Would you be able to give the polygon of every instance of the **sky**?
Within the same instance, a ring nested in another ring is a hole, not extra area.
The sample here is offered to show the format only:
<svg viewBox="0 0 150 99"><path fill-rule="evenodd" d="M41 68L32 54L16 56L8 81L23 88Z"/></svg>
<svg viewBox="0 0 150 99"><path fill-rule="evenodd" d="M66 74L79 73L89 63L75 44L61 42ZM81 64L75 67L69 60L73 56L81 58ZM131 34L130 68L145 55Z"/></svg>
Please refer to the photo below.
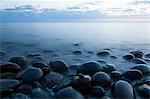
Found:
<svg viewBox="0 0 150 99"><path fill-rule="evenodd" d="M8 8L12 8L20 6L29 5L33 6L34 8L38 10L45 9L55 9L59 10L74 11L98 11L104 14L109 15L150 15L150 0L1 0L0 3L0 10L2 10Z"/></svg>

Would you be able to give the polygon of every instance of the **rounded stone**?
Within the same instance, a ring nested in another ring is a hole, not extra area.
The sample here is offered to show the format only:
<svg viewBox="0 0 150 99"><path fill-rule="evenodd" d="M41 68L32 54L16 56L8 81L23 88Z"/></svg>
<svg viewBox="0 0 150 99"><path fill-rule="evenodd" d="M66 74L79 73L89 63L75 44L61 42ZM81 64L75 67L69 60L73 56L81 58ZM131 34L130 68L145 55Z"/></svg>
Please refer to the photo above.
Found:
<svg viewBox="0 0 150 99"><path fill-rule="evenodd" d="M17 80L13 79L1 79L0 82L0 92L8 91L9 89L13 88L19 84L21 83Z"/></svg>
<svg viewBox="0 0 150 99"><path fill-rule="evenodd" d="M150 86L146 84L141 85L143 86L138 86L138 88L136 88L136 89L140 96L141 96L148 99L150 98Z"/></svg>
<svg viewBox="0 0 150 99"><path fill-rule="evenodd" d="M8 61L14 63L15 63L22 67L25 67L27 65L27 61L26 57L22 56L15 56L17 57L13 57Z"/></svg>
<svg viewBox="0 0 150 99"><path fill-rule="evenodd" d="M7 72L14 73L18 73L22 68L18 65L16 63L12 63L8 62L9 63L0 64L0 69L1 73Z"/></svg>
<svg viewBox="0 0 150 99"><path fill-rule="evenodd" d="M111 78L116 79L118 79L122 78L122 74L118 71L112 71L111 74Z"/></svg>
<svg viewBox="0 0 150 99"><path fill-rule="evenodd" d="M142 79L143 76L141 71L136 69L132 69L125 71L123 74L124 77L132 81L139 79Z"/></svg>
<svg viewBox="0 0 150 99"><path fill-rule="evenodd" d="M43 78L41 84L44 86L42 87L46 87L51 88L55 86L59 86L63 78L63 77L64 76L59 73L55 72L51 72Z"/></svg>
<svg viewBox="0 0 150 99"><path fill-rule="evenodd" d="M43 63L44 61L44 57L40 56L34 56L32 62L33 64L39 62Z"/></svg>
<svg viewBox="0 0 150 99"><path fill-rule="evenodd" d="M91 77L87 75L82 75L82 74L78 76L80 77L72 81L72 87L78 90L83 93L85 93L90 89L91 85Z"/></svg>
<svg viewBox="0 0 150 99"><path fill-rule="evenodd" d="M34 67L43 69L41 68L45 67L49 67L47 65L41 62L36 62L31 65Z"/></svg>
<svg viewBox="0 0 150 99"><path fill-rule="evenodd" d="M18 92L25 94L30 95L33 89L33 87L29 85L22 85L18 87L17 92Z"/></svg>
<svg viewBox="0 0 150 99"><path fill-rule="evenodd" d="M78 69L78 73L81 73L85 75L90 75L91 76L95 74L96 72L101 71L103 70L103 66L101 66L98 62L92 61L93 62L88 62L81 65Z"/></svg>
<svg viewBox="0 0 150 99"><path fill-rule="evenodd" d="M66 73L68 70L68 65L66 65L63 61L57 60L55 61L50 61L49 66L51 67L52 71L62 73Z"/></svg>
<svg viewBox="0 0 150 99"><path fill-rule="evenodd" d="M0 78L3 79L15 79L15 74L14 73L6 72L4 73L0 73Z"/></svg>
<svg viewBox="0 0 150 99"><path fill-rule="evenodd" d="M137 58L143 58L141 57L145 54L143 52L139 50L137 50L129 52L132 54Z"/></svg>
<svg viewBox="0 0 150 99"><path fill-rule="evenodd" d="M41 69L39 68L31 67L26 68L24 71L21 72L19 76L20 76L21 80L24 82L31 82L39 80L43 75L43 73Z"/></svg>
<svg viewBox="0 0 150 99"><path fill-rule="evenodd" d="M67 88L60 89L56 94L56 98L69 99L84 99L84 98L81 93L75 90L71 87L65 87Z"/></svg>
<svg viewBox="0 0 150 99"><path fill-rule="evenodd" d="M106 56L110 55L110 52L106 50L102 51L101 51L96 54L99 56Z"/></svg>
<svg viewBox="0 0 150 99"><path fill-rule="evenodd" d="M99 59L97 62L104 66L105 65L109 64L107 62L107 61L103 59Z"/></svg>
<svg viewBox="0 0 150 99"><path fill-rule="evenodd" d="M135 55L129 54L126 55L125 56L124 54L123 59L128 60L130 60L136 57L133 56Z"/></svg>
<svg viewBox="0 0 150 99"><path fill-rule="evenodd" d="M148 63L144 60L140 58L135 58L131 60L133 63L138 64L146 64Z"/></svg>
<svg viewBox="0 0 150 99"><path fill-rule="evenodd" d="M134 65L131 69L136 69L141 71L143 75L150 73L150 66L145 64L138 64Z"/></svg>
<svg viewBox="0 0 150 99"><path fill-rule="evenodd" d="M36 99L52 99L52 97L48 91L40 88L35 88L32 92L31 94L31 98Z"/></svg>
<svg viewBox="0 0 150 99"><path fill-rule="evenodd" d="M100 86L92 86L90 90L90 94L96 96L101 97L105 95L105 90Z"/></svg>
<svg viewBox="0 0 150 99"><path fill-rule="evenodd" d="M42 69L43 73L43 77L44 76L50 73L50 69L47 67L43 67Z"/></svg>
<svg viewBox="0 0 150 99"><path fill-rule="evenodd" d="M123 99L134 99L134 91L131 85L131 84L128 83L128 82L121 80L118 81L113 85L112 90L112 94L114 98Z"/></svg>
<svg viewBox="0 0 150 99"><path fill-rule="evenodd" d="M106 65L105 65L103 70L105 71L103 72L110 73L113 71L116 71L116 68L114 64L108 64Z"/></svg>
<svg viewBox="0 0 150 99"><path fill-rule="evenodd" d="M39 53L31 53L27 55L30 57L41 56L43 56Z"/></svg>
<svg viewBox="0 0 150 99"><path fill-rule="evenodd" d="M106 87L110 87L111 83L111 79L108 74L107 74L104 72L99 72L95 73L92 77L92 85L101 86L104 88Z"/></svg>
<svg viewBox="0 0 150 99"><path fill-rule="evenodd" d="M150 58L150 53L149 53L145 55L146 58Z"/></svg>
<svg viewBox="0 0 150 99"><path fill-rule="evenodd" d="M30 99L30 97L22 93L16 93L14 97L12 98L15 99Z"/></svg>
<svg viewBox="0 0 150 99"><path fill-rule="evenodd" d="M80 50L76 50L71 53L78 55L83 53L82 52L81 50Z"/></svg>

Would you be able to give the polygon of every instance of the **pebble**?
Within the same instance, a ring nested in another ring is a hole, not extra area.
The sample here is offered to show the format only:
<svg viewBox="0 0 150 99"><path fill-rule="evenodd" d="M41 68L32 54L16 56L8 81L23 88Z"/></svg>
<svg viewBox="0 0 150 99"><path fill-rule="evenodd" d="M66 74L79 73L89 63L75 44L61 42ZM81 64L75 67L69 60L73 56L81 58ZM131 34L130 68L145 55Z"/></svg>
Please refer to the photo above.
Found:
<svg viewBox="0 0 150 99"><path fill-rule="evenodd" d="M110 55L110 52L106 50L102 51L101 51L96 54L99 56L106 56Z"/></svg>
<svg viewBox="0 0 150 99"><path fill-rule="evenodd" d="M49 91L41 89L42 88L35 88L32 92L31 94L31 98L36 99L52 99L54 98L50 95Z"/></svg>
<svg viewBox="0 0 150 99"><path fill-rule="evenodd" d="M41 56L43 56L39 53L31 53L27 55L30 57Z"/></svg>
<svg viewBox="0 0 150 99"><path fill-rule="evenodd" d="M140 79L138 80L142 79L143 76L141 71L136 69L132 69L125 71L123 74L124 77L132 81L136 80Z"/></svg>
<svg viewBox="0 0 150 99"><path fill-rule="evenodd" d="M78 90L83 93L85 93L90 89L91 85L91 77L88 75L79 74L79 78L76 79L72 81L72 87Z"/></svg>
<svg viewBox="0 0 150 99"><path fill-rule="evenodd" d="M88 62L81 65L78 69L78 73L81 73L85 75L90 75L91 76L95 74L96 72L101 71L103 70L103 66L101 66L98 62L94 61L90 62Z"/></svg>
<svg viewBox="0 0 150 99"><path fill-rule="evenodd" d="M104 66L105 65L109 64L107 62L107 61L103 59L99 59L97 62Z"/></svg>
<svg viewBox="0 0 150 99"><path fill-rule="evenodd" d="M81 50L76 50L71 53L78 55L79 55L83 53L83 51Z"/></svg>
<svg viewBox="0 0 150 99"><path fill-rule="evenodd" d="M0 92L4 92L10 90L8 89L13 88L19 84L21 83L17 80L13 79L1 79L0 82Z"/></svg>
<svg viewBox="0 0 150 99"><path fill-rule="evenodd" d="M99 72L95 73L92 77L92 85L101 86L104 88L110 87L111 83L111 79L108 74L107 74L104 72Z"/></svg>
<svg viewBox="0 0 150 99"><path fill-rule="evenodd" d="M150 53L149 53L145 55L146 58L150 58Z"/></svg>
<svg viewBox="0 0 150 99"><path fill-rule="evenodd" d="M7 72L14 73L18 73L22 68L18 65L15 63L7 62L9 63L0 64L0 69L1 73Z"/></svg>
<svg viewBox="0 0 150 99"><path fill-rule="evenodd" d="M146 64L138 64L134 65L131 69L136 69L141 71L143 75L150 73L150 66Z"/></svg>
<svg viewBox="0 0 150 99"><path fill-rule="evenodd" d="M3 79L15 79L15 74L14 73L6 72L4 73L0 73L0 78Z"/></svg>
<svg viewBox="0 0 150 99"><path fill-rule="evenodd" d="M138 86L138 88L136 88L136 89L140 96L141 96L148 99L150 98L150 85L144 84L142 86Z"/></svg>
<svg viewBox="0 0 150 99"><path fill-rule="evenodd" d="M50 73L50 69L47 67L43 67L42 69L43 73L43 76L45 76Z"/></svg>
<svg viewBox="0 0 150 99"><path fill-rule="evenodd" d="M135 58L131 60L133 63L138 64L146 64L148 63L144 60L140 58Z"/></svg>
<svg viewBox="0 0 150 99"><path fill-rule="evenodd" d="M120 80L118 81L113 85L112 90L112 94L114 98L123 99L134 99L134 91L131 85L132 84L130 84L126 81Z"/></svg>
<svg viewBox="0 0 150 99"><path fill-rule="evenodd" d="M35 62L31 65L34 67L42 69L44 67L49 67L47 65L41 62Z"/></svg>
<svg viewBox="0 0 150 99"><path fill-rule="evenodd" d="M33 89L33 87L29 85L25 84L24 84L20 86L19 86L17 90L17 92L22 93L28 95L30 95Z"/></svg>
<svg viewBox="0 0 150 99"><path fill-rule="evenodd" d="M21 72L19 76L20 76L21 80L24 82L31 82L39 80L43 75L43 73L41 69L39 68L31 67L26 68L24 71Z"/></svg>
<svg viewBox="0 0 150 99"><path fill-rule="evenodd" d="M8 61L14 63L15 63L22 67L23 68L27 65L27 61L26 57L22 56L15 56L17 57L13 57Z"/></svg>
<svg viewBox="0 0 150 99"><path fill-rule="evenodd" d="M65 62L58 60L54 60L56 61L50 61L49 66L52 70L52 71L60 73L64 73L68 72L68 65L64 63Z"/></svg>
<svg viewBox="0 0 150 99"><path fill-rule="evenodd" d="M114 64L107 64L106 66L105 64L103 71L107 73L111 73L112 71L116 71L116 68Z"/></svg>
<svg viewBox="0 0 150 99"><path fill-rule="evenodd" d="M123 58L123 59L127 60L131 60L131 59L135 58L135 56L131 54L126 54L128 55L124 55Z"/></svg>
<svg viewBox="0 0 150 99"><path fill-rule="evenodd" d="M40 56L34 56L32 62L33 63L39 62L43 63L44 61L44 57Z"/></svg>
<svg viewBox="0 0 150 99"><path fill-rule="evenodd" d="M32 99L30 97L22 93L16 93L14 97L12 98L15 99Z"/></svg>
<svg viewBox="0 0 150 99"><path fill-rule="evenodd" d="M122 78L122 73L118 71L112 71L111 74L111 78L115 79L119 80L118 79Z"/></svg>
<svg viewBox="0 0 150 99"><path fill-rule="evenodd" d="M145 54L141 51L139 50L136 50L129 52L135 56L135 58L143 58L141 57Z"/></svg>
<svg viewBox="0 0 150 99"><path fill-rule="evenodd" d="M67 88L60 89L56 94L56 98L67 99L84 99L84 98L81 93L77 91L71 87L65 87Z"/></svg>
<svg viewBox="0 0 150 99"><path fill-rule="evenodd" d="M101 97L105 95L105 90L100 86L92 86L90 90L90 94L98 97Z"/></svg>
<svg viewBox="0 0 150 99"><path fill-rule="evenodd" d="M59 73L55 72L51 72L43 78L41 83L43 87L53 88L55 86L59 86L63 78L63 77L64 76Z"/></svg>

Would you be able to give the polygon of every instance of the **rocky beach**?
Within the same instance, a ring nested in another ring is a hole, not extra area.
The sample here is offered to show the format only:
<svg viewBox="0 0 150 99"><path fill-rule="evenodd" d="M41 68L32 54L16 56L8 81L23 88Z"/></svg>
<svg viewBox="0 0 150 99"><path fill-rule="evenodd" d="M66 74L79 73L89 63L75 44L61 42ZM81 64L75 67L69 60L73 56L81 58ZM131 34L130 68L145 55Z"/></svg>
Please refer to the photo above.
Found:
<svg viewBox="0 0 150 99"><path fill-rule="evenodd" d="M71 99L98 99L96 98L105 99L149 99L150 97L150 41L148 33L148 28L138 29L136 28L143 25L150 26L149 23L127 23L110 23L112 24L105 22L103 23L35 23L8 23L2 24L1 34L1 38L0 60L1 60L0 67L0 94L2 99ZM143 30L143 35L138 34ZM108 30L108 25L109 27L112 30ZM119 30L115 29L119 27Z"/></svg>

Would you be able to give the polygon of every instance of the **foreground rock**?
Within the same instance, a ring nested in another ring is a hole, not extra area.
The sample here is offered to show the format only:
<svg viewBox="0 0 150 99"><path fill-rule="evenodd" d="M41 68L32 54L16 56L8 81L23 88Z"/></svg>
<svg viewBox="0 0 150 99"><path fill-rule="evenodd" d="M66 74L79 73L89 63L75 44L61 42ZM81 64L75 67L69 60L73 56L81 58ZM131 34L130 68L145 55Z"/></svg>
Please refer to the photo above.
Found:
<svg viewBox="0 0 150 99"><path fill-rule="evenodd" d="M19 84L20 82L18 80L10 79L1 79L0 82L0 92L8 91L9 89L13 88Z"/></svg>
<svg viewBox="0 0 150 99"><path fill-rule="evenodd" d="M22 68L18 65L15 63L7 62L9 63L0 64L0 69L1 73L7 72L14 73L18 73Z"/></svg>
<svg viewBox="0 0 150 99"><path fill-rule="evenodd" d="M81 93L75 90L71 87L67 87L67 88L62 89L57 92L56 95L57 98L68 99L84 99L84 97L80 94Z"/></svg>
<svg viewBox="0 0 150 99"><path fill-rule="evenodd" d="M124 77L125 75L125 78L130 79L132 81L139 79L139 80L142 79L143 75L141 71L136 69L132 69L125 71L123 74Z"/></svg>
<svg viewBox="0 0 150 99"><path fill-rule="evenodd" d="M21 72L19 76L23 82L33 82L39 80L43 75L43 73L41 69L40 68L30 67Z"/></svg>
<svg viewBox="0 0 150 99"><path fill-rule="evenodd" d="M128 55L124 55L123 58L123 59L127 60L131 60L131 59L135 58L135 56L131 54L126 54Z"/></svg>
<svg viewBox="0 0 150 99"><path fill-rule="evenodd" d="M134 65L131 69L136 69L141 71L143 75L148 74L150 73L150 66L145 64L138 64Z"/></svg>
<svg viewBox="0 0 150 99"><path fill-rule="evenodd" d="M114 98L123 99L134 99L134 91L132 87L128 82L122 80L118 80L120 81L117 81L114 85L112 89L112 94Z"/></svg>
<svg viewBox="0 0 150 99"><path fill-rule="evenodd" d="M17 57L13 57L8 61L14 63L15 63L22 67L22 68L26 66L27 65L27 61L26 57L22 56L15 56Z"/></svg>
<svg viewBox="0 0 150 99"><path fill-rule="evenodd" d="M57 60L55 61L50 61L49 66L50 68L51 66L52 71L61 73L65 73L68 72L68 66L62 61Z"/></svg>
<svg viewBox="0 0 150 99"><path fill-rule="evenodd" d="M78 69L78 73L81 73L86 75L90 75L91 76L95 74L96 72L101 71L103 70L103 66L101 66L98 62L92 61L93 62L88 62L81 65Z"/></svg>
<svg viewBox="0 0 150 99"><path fill-rule="evenodd" d="M104 72L99 72L95 73L92 77L92 85L101 86L104 88L106 88L110 87L111 83L111 79L108 74L107 74Z"/></svg>
<svg viewBox="0 0 150 99"><path fill-rule="evenodd" d="M90 94L98 97L101 97L105 95L105 90L100 86L92 86L90 90Z"/></svg>
<svg viewBox="0 0 150 99"><path fill-rule="evenodd" d="M148 99L149 97L150 99L150 86L146 84L141 85L143 86L138 86L136 89L137 91L140 95L141 96Z"/></svg>

